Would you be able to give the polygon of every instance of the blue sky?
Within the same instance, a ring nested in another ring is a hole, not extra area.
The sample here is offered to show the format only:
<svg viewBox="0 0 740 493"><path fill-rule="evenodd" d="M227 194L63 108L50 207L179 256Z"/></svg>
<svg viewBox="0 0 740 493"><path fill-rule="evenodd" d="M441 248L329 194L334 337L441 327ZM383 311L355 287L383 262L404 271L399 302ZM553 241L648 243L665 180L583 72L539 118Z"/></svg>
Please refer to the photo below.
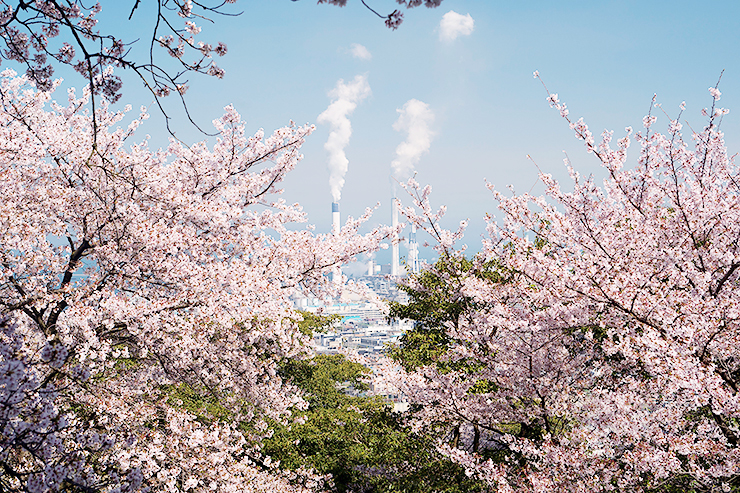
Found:
<svg viewBox="0 0 740 493"><path fill-rule="evenodd" d="M406 22L396 31L390 31L357 0L350 0L345 8L316 4L315 0L241 0L233 6L242 16L219 18L213 27L205 24L200 39L211 42L225 41L230 53L217 62L227 71L224 80L192 76L187 99L196 121L207 129L226 104L234 104L252 131L262 127L268 132L290 121L314 123L332 101L328 94L341 78L347 83L357 75L366 76L371 92L349 116L353 134L344 150L349 161L341 203L343 214L359 215L367 207L382 202L374 222L389 223L390 165L405 134L392 128L404 103L414 98L427 104L434 116L432 144L415 166L418 181L433 185L433 203L449 205L446 226L452 228L460 219L471 218L467 242L475 250L484 227L483 214L496 211L484 178L503 188L511 183L519 193L530 190L537 181L537 168L525 157L529 153L542 170L567 180L562 162L564 149L581 173L597 172L595 159L585 153L557 112L547 106L545 89L531 75L535 69L569 107L574 118L582 116L597 134L607 127L619 134L628 124L639 129L655 92L669 115L675 115L682 100L687 102L685 117L694 127L703 125L700 109L712 103L706 88L714 85L723 68L721 105L732 110L723 123L731 153L739 149L737 115L740 110L739 1L537 1L445 0L438 9L417 8L406 12ZM300 202L319 232L331 229L327 141L331 126L322 124L304 146L305 159L285 183L285 199ZM123 22L134 0L111 7L103 3L102 26L111 26L126 40L145 35L148 26L144 9L129 23ZM440 21L450 10L474 19L473 31L454 40L440 40ZM125 77L124 102L137 107L151 101L135 79ZM156 114L141 130L151 135L155 146L167 142ZM203 137L185 122L174 122L178 136L189 142ZM396 8L393 0L373 0L368 3L383 13ZM354 58L350 50L353 44L365 46L372 59ZM80 79L67 76L67 81L79 85ZM667 119L659 113L659 125Z"/></svg>

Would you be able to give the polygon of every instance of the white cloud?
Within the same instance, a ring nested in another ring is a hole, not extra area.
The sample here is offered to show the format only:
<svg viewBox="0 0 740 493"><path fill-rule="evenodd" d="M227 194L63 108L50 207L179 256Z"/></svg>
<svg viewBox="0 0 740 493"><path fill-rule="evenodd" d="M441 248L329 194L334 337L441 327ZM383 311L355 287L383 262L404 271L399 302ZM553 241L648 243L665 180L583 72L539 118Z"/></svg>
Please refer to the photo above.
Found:
<svg viewBox="0 0 740 493"><path fill-rule="evenodd" d="M372 54L370 52L366 47L362 45L357 43L353 43L350 48L349 53L355 58L363 60L369 60L372 58Z"/></svg>
<svg viewBox="0 0 740 493"><path fill-rule="evenodd" d="M470 35L474 29L474 20L469 14L463 15L457 13L453 11L450 11L443 16L439 26L439 32L440 40L449 42L454 41L457 37Z"/></svg>

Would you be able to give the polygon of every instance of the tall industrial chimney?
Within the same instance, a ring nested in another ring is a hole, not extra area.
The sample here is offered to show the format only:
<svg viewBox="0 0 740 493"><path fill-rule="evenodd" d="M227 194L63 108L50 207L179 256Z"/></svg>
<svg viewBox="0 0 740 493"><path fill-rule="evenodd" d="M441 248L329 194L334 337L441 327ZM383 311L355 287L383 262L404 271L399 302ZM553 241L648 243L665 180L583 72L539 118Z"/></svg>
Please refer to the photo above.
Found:
<svg viewBox="0 0 740 493"><path fill-rule="evenodd" d="M399 252L399 235L397 231L393 232L392 245L392 253L391 276L395 277L399 276L400 267ZM398 225L398 199L394 196L392 199L392 227L395 229Z"/></svg>
<svg viewBox="0 0 740 493"><path fill-rule="evenodd" d="M340 216L339 203L333 201L331 205L332 207L332 233L338 236L340 228Z"/></svg>
<svg viewBox="0 0 740 493"><path fill-rule="evenodd" d="M419 272L418 245L416 234L416 225L412 223L411 229L411 233L409 234L407 271L414 274Z"/></svg>
<svg viewBox="0 0 740 493"><path fill-rule="evenodd" d="M332 235L338 236L340 229L340 218L339 203L335 202L332 202ZM341 265L336 265L332 273L332 279L335 284L341 283L342 276L341 271Z"/></svg>

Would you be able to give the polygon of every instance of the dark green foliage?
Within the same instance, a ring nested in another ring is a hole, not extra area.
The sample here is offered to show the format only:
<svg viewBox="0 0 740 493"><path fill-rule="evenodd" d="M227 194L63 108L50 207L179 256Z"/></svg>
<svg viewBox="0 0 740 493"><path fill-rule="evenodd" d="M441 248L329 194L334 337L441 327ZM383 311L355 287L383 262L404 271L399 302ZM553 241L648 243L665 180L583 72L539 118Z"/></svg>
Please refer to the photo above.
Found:
<svg viewBox="0 0 740 493"><path fill-rule="evenodd" d="M496 383L489 380L483 379L478 379L468 390L468 394L483 394L495 392L497 391L499 387Z"/></svg>
<svg viewBox="0 0 740 493"><path fill-rule="evenodd" d="M339 315L319 315L306 311L298 310L298 312L301 316L303 320L293 320L304 335L311 335L316 332L322 333L327 331L343 318Z"/></svg>
<svg viewBox="0 0 740 493"><path fill-rule="evenodd" d="M342 405L355 403L359 398L344 391L347 387L360 391L367 391L368 385L361 379L370 371L362 365L349 361L342 355L337 354L330 355L317 355L310 359L304 360L287 360L281 364L281 373L285 378L305 391L304 398L309 402L309 406L315 408L334 408Z"/></svg>
<svg viewBox="0 0 740 493"><path fill-rule="evenodd" d="M457 362L453 364L440 361L440 357L444 355L452 343L461 343L450 339L446 327L458 328L462 316L483 308L472 299L459 296L456 284L461 275L472 271L475 276L493 283L505 283L510 273L494 261L481 262L476 259L470 260L463 257L446 256L439 259L433 267L416 275L408 285L398 285L409 297L409 304L390 302L389 318L413 320L416 326L401 337L399 346L389 348L389 356L403 366L406 371L412 371L422 366L437 364L439 371L461 370L460 365L470 365L475 366L475 362Z"/></svg>
<svg viewBox="0 0 740 493"><path fill-rule="evenodd" d="M162 386L161 388L168 397L168 403L173 406L180 407L196 417L196 420L204 424L208 425L216 421L232 421L232 412L220 403L218 398L210 394L204 389L198 390L187 384L182 383L177 385L172 385Z"/></svg>
<svg viewBox="0 0 740 493"><path fill-rule="evenodd" d="M418 326L402 335L398 346L390 346L386 354L401 365L406 371L410 372L420 367L429 365L435 363L448 350L449 338L444 329L438 328L427 329Z"/></svg>
<svg viewBox="0 0 740 493"><path fill-rule="evenodd" d="M274 435L263 443L263 451L289 469L296 469L302 466L315 469L319 473L333 475L336 491L343 492L347 491L415 493L440 492L452 493L485 492L482 484L467 477L461 467L439 456L432 441L415 435L403 424L403 416L392 412L388 404L379 398L362 396L362 392L367 388L361 377L369 371L361 365L348 361L341 355L317 355L309 360L287 360L282 366L283 377L303 390L310 407L305 412L305 418L285 426L276 425Z"/></svg>
<svg viewBox="0 0 740 493"><path fill-rule="evenodd" d="M397 302L391 302L390 318L414 320L422 328L429 329L441 327L448 322L457 327L460 317L467 311L475 307L471 299L458 297L454 294L456 290L455 282L461 275L472 271L478 277L494 283L502 283L507 281L508 273L495 261L482 262L475 259L471 260L464 257L455 257L447 256L439 259L433 267L413 276L413 283L398 286L410 297L409 303L404 305Z"/></svg>

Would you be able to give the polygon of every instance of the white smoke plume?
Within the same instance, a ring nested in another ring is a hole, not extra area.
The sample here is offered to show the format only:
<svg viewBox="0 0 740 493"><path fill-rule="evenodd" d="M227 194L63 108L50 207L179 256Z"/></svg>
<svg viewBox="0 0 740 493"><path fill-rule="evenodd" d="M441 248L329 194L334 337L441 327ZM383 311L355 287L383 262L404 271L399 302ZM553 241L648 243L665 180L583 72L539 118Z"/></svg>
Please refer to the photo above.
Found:
<svg viewBox="0 0 740 493"><path fill-rule="evenodd" d="M369 95L371 91L365 75L358 75L351 82L346 83L340 78L335 88L328 93L332 101L328 108L318 116L317 122L321 124L330 124L331 130L328 139L324 146L329 155L330 187L334 202L339 202L342 188L345 182L344 177L347 171L349 162L343 149L348 145L352 131L349 116L357 106L357 104Z"/></svg>
<svg viewBox="0 0 740 493"><path fill-rule="evenodd" d="M408 133L407 138L396 149L396 158L392 163L393 176L399 180L404 180L410 177L422 154L429 151L433 135L430 125L434 120L434 114L428 104L412 98L404 104L403 108L397 110L400 114L398 119L393 126L396 131Z"/></svg>

